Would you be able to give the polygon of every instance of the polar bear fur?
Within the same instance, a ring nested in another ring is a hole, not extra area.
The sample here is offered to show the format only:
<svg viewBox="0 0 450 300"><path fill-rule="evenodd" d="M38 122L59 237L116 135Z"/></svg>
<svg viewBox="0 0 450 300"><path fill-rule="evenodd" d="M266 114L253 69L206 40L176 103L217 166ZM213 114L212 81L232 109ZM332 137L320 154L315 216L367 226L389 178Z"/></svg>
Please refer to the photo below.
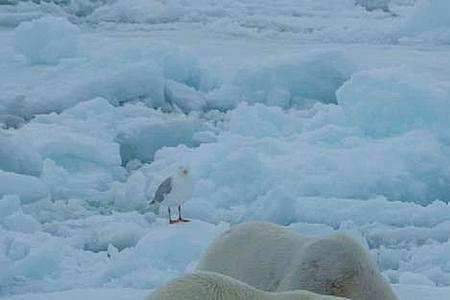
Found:
<svg viewBox="0 0 450 300"><path fill-rule="evenodd" d="M283 227L274 224L263 222L251 222L236 226L216 239L200 260L196 270L216 272L227 275L262 290L273 291L308 290L319 294L332 295L350 298L356 300L397 300L396 296L366 251L356 242L342 234L334 234L321 237L304 236Z"/></svg>
<svg viewBox="0 0 450 300"><path fill-rule="evenodd" d="M218 273L197 271L197 272L189 274L177 279L154 291L146 300L350 300L344 298L321 295L306 291L274 292L267 292L259 290L244 283L227 276Z"/></svg>

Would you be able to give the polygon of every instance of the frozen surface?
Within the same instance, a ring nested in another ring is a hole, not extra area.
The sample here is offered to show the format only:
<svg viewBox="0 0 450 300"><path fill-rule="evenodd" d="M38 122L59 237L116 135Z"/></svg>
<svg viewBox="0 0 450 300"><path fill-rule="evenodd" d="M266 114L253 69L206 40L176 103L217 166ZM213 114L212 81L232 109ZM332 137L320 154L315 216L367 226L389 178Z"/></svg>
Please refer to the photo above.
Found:
<svg viewBox="0 0 450 300"><path fill-rule="evenodd" d="M59 300L63 299L68 300L91 299L98 299L121 300L128 300L143 299L150 293L144 290L122 289L84 289L82 290L76 290L65 292L60 292L40 294L29 294L17 296L2 298L9 300Z"/></svg>
<svg viewBox="0 0 450 300"><path fill-rule="evenodd" d="M424 75L412 72L404 68L394 69L380 69L365 71L356 74L337 91L338 102L350 120L365 130L366 134L374 136L392 135L417 129L426 129L447 140L450 136L446 130L442 130L450 125L450 87L447 82L441 82Z"/></svg>
<svg viewBox="0 0 450 300"><path fill-rule="evenodd" d="M78 298L140 299L151 290L195 267L196 262L211 240L234 224L257 218L283 224L303 234L324 234L338 230L348 234L365 245L402 299L448 300L450 281L450 68L447 1L381 0L266 1L240 0L224 2L208 0L184 1L0 1L0 195L0 295L6 299L73 299ZM157 215L146 205L160 183L181 165L190 165L195 182L194 196L183 208L185 216L194 219L191 223L169 227L165 208Z"/></svg>
<svg viewBox="0 0 450 300"><path fill-rule="evenodd" d="M44 17L39 19L23 23L16 28L14 34L13 45L17 52L21 53L26 57L29 64L57 64L63 58L73 57L77 55L78 47L78 41L79 29L64 18Z"/></svg>
<svg viewBox="0 0 450 300"><path fill-rule="evenodd" d="M410 15L409 14L401 28L402 34L405 34L405 40L419 40L435 43L450 44L450 17L447 12L450 8L450 2L443 0L423 0L418 3Z"/></svg>

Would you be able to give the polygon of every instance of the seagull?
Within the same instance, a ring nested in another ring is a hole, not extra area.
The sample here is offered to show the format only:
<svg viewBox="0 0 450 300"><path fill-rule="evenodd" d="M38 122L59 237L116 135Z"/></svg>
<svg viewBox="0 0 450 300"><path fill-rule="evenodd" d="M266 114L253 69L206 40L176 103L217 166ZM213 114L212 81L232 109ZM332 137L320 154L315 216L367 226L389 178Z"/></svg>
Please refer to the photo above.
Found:
<svg viewBox="0 0 450 300"><path fill-rule="evenodd" d="M169 223L173 224L181 222L189 222L191 220L183 219L181 215L181 205L188 200L189 200L192 195L193 187L193 183L189 167L179 167L177 174L169 177L164 180L158 187L156 191L153 199L150 203L150 205L156 205L158 208L160 204L168 207L169 219ZM171 207L176 207L174 206L178 207L178 219L172 221L171 214Z"/></svg>

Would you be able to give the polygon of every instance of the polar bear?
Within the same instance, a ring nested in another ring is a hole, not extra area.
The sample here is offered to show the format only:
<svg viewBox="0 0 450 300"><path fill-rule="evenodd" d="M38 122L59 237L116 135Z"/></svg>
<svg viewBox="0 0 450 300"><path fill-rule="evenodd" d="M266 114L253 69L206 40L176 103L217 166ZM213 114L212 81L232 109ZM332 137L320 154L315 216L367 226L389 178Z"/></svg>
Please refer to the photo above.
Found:
<svg viewBox="0 0 450 300"><path fill-rule="evenodd" d="M387 281L383 278L378 269L366 251L356 242L342 234L334 234L321 237L304 236L283 227L274 224L263 222L250 222L236 226L216 239L208 249L199 262L196 270L216 272L227 275L262 290L273 291L306 290L320 294L340 296L358 300L398 300Z"/></svg>
<svg viewBox="0 0 450 300"><path fill-rule="evenodd" d="M350 300L345 298L321 295L306 291L270 292L259 290L244 283L225 275L217 273L197 271L177 279L160 288L155 290L146 300Z"/></svg>

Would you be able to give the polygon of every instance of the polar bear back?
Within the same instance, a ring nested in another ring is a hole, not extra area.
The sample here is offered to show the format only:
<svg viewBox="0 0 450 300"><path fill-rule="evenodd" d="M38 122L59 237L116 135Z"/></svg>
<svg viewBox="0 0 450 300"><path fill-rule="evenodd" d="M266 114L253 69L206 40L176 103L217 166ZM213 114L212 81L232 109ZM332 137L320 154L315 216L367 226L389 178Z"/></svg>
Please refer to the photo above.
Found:
<svg viewBox="0 0 450 300"><path fill-rule="evenodd" d="M334 234L321 237L309 238L291 262L291 267L278 286L278 290L290 290L299 288L323 294L342 296L348 296L352 294L356 300L361 299L351 291L354 286L363 286L365 283L361 280L367 277L366 272L374 274L369 277L370 284L363 288L369 290L374 281L380 277L376 266L364 249L357 242L342 234Z"/></svg>
<svg viewBox="0 0 450 300"><path fill-rule="evenodd" d="M226 232L214 241L200 260L197 266L197 270L210 271L216 272L230 276L257 288L268 291L277 291L278 287L286 272L290 268L290 264L297 254L297 249L301 249L305 243L309 242L308 238L300 239L296 233L268 223L262 222L252 222L239 225Z"/></svg>
<svg viewBox="0 0 450 300"><path fill-rule="evenodd" d="M274 224L263 222L250 222L236 226L215 240L198 263L198 270L218 272L235 278L259 289L267 291L285 291L302 289L321 294L329 295L342 296L356 300L397 300L390 286L382 276L366 250L353 240L341 234L335 234L318 237L304 236L283 227Z"/></svg>
<svg viewBox="0 0 450 300"><path fill-rule="evenodd" d="M154 291L146 300L350 300L348 299L321 295L305 291L296 291L277 293L264 292L232 278L218 273L197 271L193 273L183 276Z"/></svg>
<svg viewBox="0 0 450 300"><path fill-rule="evenodd" d="M237 300L241 299L256 300L269 300L264 293L256 290L256 289L227 276L211 272L196 272L184 276L173 281L161 288L153 292L146 300L222 300Z"/></svg>

